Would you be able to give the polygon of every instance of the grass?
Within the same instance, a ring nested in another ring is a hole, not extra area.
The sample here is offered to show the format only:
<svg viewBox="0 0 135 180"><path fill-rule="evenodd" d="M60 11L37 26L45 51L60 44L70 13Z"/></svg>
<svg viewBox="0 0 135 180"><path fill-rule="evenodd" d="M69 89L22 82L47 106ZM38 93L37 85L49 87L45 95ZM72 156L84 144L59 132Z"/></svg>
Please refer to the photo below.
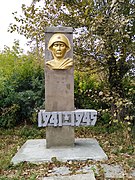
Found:
<svg viewBox="0 0 135 180"><path fill-rule="evenodd" d="M108 131L107 127L104 127L99 125L94 127L81 127L75 128L75 133L76 137L85 138L96 138L101 146L104 150L108 157L108 160L100 162L86 161L80 162L82 161L76 161L71 163L67 162L63 163L58 161L54 162L35 164L24 162L14 165L11 162L12 157L27 139L32 139L45 138L45 128L38 129L37 127L31 126L17 127L13 129L0 129L0 171L1 177L0 175L0 180L24 180L28 179L32 180L36 180L49 175L50 170L54 167L64 166L68 166L72 170L72 174L76 173L77 169L86 165L92 164L97 166L100 170L98 176L97 174L97 179L104 179L103 171L100 165L103 163L110 164L118 164L122 166L125 172L125 174L132 170L135 166L135 156L134 152L133 139L129 137L126 131L121 129L117 129Z"/></svg>

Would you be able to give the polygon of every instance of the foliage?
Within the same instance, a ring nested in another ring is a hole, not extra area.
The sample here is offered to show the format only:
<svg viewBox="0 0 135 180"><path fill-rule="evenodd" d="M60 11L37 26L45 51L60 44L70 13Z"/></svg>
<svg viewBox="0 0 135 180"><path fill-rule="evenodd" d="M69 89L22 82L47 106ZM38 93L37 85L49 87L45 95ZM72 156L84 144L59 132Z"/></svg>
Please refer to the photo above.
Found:
<svg viewBox="0 0 135 180"><path fill-rule="evenodd" d="M42 46L44 42L44 31L46 26L58 26L62 25L66 26L70 26L74 28L74 33L79 34L74 39L74 49L75 59L80 62L78 68L82 68L90 65L92 59L96 60L99 65L102 65L108 74L108 79L110 87L117 91L121 91L121 82L125 74L131 69L134 64L134 45L135 47L134 38L135 31L134 26L135 19L134 8L135 4L132 0L120 1L94 1L92 0L88 1L84 0L78 1L79 0L70 1L66 0L62 1L54 0L53 1L47 0L36 0L28 7L22 4L22 9L24 13L24 16L18 17L16 13L14 15L15 20L21 24L18 26L15 24L11 24L10 29L11 32L16 31L19 33L29 37L33 41L35 38L38 45L37 47ZM43 2L42 6L38 7L39 1Z"/></svg>
<svg viewBox="0 0 135 180"><path fill-rule="evenodd" d="M38 47L44 43L44 28L47 26L58 26L62 25L66 26L70 26L74 28L74 33L78 34L74 39L74 59L75 59L77 68L85 70L84 69L90 66L92 60L95 60L98 66L101 66L104 70L104 72L107 76L108 85L110 89L118 93L121 97L124 96L122 82L127 72L134 69L135 61L134 63L135 56L134 52L135 46L134 36L135 32L134 26L135 20L134 8L135 4L132 0L120 1L86 1L84 0L80 1L76 0L72 1L44 0L44 6L37 7L38 1L33 1L30 7L22 6L22 9L24 13L24 17L18 17L15 13L15 18L17 22L20 22L20 26L13 24L9 27L11 32L16 31L21 34L25 35L27 37L28 33L31 39L37 39L37 33L38 35L38 40L36 40L39 46ZM33 26L35 27L33 30Z"/></svg>
<svg viewBox="0 0 135 180"><path fill-rule="evenodd" d="M69 1L63 1L62 6L57 6L53 8L59 11L59 15L57 19L56 18L54 24L58 25L59 21L61 24L71 26L77 30L80 28L81 30L78 37L74 40L74 47L75 55L79 55L81 60L81 64L85 67L90 66L91 60L92 59L96 60L97 64L104 67L104 71L107 73L108 85L110 89L120 94L121 98L123 95L123 90L122 81L127 72L131 69L134 64L133 62L135 58L134 50L135 46L134 36L135 32L134 26L135 18L134 9L134 5L135 5L133 1L128 0L123 2L115 1L73 1L75 2Z"/></svg>
<svg viewBox="0 0 135 180"><path fill-rule="evenodd" d="M0 66L1 71L0 86L0 126L6 127L10 127L22 122L25 123L32 122L33 120L33 116L35 116L35 111L37 114L38 108L43 104L44 100L44 74L43 69L38 62L34 60L36 58L30 54L28 55L19 54L18 55L14 49L10 50L9 48L5 48L3 52L0 55ZM15 48L19 51L18 47Z"/></svg>
<svg viewBox="0 0 135 180"><path fill-rule="evenodd" d="M15 31L16 31L20 34L25 36L28 40L29 38L29 44L33 43L35 47L38 52L40 47L42 49L44 45L45 32L45 28L48 24L49 12L44 13L44 8L38 8L33 4L32 3L30 7L28 7L24 4L22 4L22 12L25 14L18 17L17 14L17 12L14 12L12 13L15 19L18 23L16 24L11 23L10 26L9 30L11 33Z"/></svg>
<svg viewBox="0 0 135 180"><path fill-rule="evenodd" d="M130 132L134 124L134 111L135 113L134 104L134 99L135 95L134 88L134 78L128 79L127 85L125 81L123 82L126 89L124 90L125 96L125 98L121 98L120 95L115 92L110 92L108 88L106 86L105 82L103 82L99 79L97 78L98 74L91 75L91 74L85 72L81 72L75 71L75 107L78 109L88 108L91 109L96 109L98 112L98 122L99 122L103 125L115 127L118 123L120 128L125 128L127 132L128 131Z"/></svg>
<svg viewBox="0 0 135 180"><path fill-rule="evenodd" d="M36 138L44 138L45 134L44 129L40 129L40 132L38 128L37 129L37 124L36 127L32 126L34 128L30 128L30 126L23 126L20 131L19 134L21 137L28 138L30 139L31 137L31 139Z"/></svg>
<svg viewBox="0 0 135 180"><path fill-rule="evenodd" d="M103 85L102 81L98 80L97 74L93 74L92 76L89 72L83 72L75 71L74 79L75 81L75 92L74 90L75 98L75 107L78 109L100 109L103 104L101 103L100 98L100 94L102 94Z"/></svg>
<svg viewBox="0 0 135 180"><path fill-rule="evenodd" d="M80 72L86 72L91 76L93 69L95 69L95 73L99 75L103 74L102 79L105 88L96 87L90 76L90 79L81 74L75 77L75 96L76 100L75 104L77 108L92 107L99 108L100 116L102 120L111 124L116 123L121 123L129 129L134 122L134 85L131 86L129 82L134 82L135 56L135 27L135 2L131 0L119 1L111 0L113 1L95 0L97 1L77 0L70 1L68 0L33 0L32 4L29 7L22 5L24 16L19 17L16 12L14 15L15 20L20 23L19 26L15 24L11 24L9 30L11 32L16 31L35 42L36 42L36 47L40 52L40 46L43 50L44 40L44 31L46 26L69 26L73 27L74 33L74 51L75 69ZM43 6L37 6L41 1ZM92 94L91 91L91 85L93 87ZM78 80L82 80L82 82L76 82ZM108 116L109 121L106 120Z"/></svg>
<svg viewBox="0 0 135 180"><path fill-rule="evenodd" d="M127 98L126 92L124 88L131 89L123 83L125 80L126 76L131 77L132 81L134 78L132 77L135 66L135 55L134 51L135 47L135 41L134 37L135 31L134 27L135 19L135 3L129 0L125 1L78 1L63 1L61 5L54 1L57 5L53 7L58 13L58 18L51 22L56 25L58 24L72 26L76 31L74 32L79 32L74 41L75 60L80 60L80 64L77 64L77 66L80 70L84 70L89 68L89 71L91 71L91 62L95 60L98 67L99 65L103 70L106 77L104 80L106 83L105 87L101 96L100 96L102 103L107 105L105 110L102 106L101 111L102 118L104 117L104 113L108 113L111 115L110 124L118 123L122 123L120 124L129 130L131 129L130 125L133 125L134 113L135 112L133 98ZM95 92L95 99L99 102L98 98Z"/></svg>

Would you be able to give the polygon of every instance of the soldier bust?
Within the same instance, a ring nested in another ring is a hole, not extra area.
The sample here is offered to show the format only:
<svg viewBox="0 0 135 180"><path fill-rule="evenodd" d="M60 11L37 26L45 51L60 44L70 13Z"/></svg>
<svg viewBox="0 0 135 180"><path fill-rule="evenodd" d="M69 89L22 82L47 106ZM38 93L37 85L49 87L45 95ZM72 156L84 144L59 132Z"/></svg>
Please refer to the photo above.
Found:
<svg viewBox="0 0 135 180"><path fill-rule="evenodd" d="M46 62L46 66L50 69L56 70L59 69L68 69L72 67L74 63L73 64L73 59L71 58L65 58L64 60L65 55L71 48L70 43L68 39L65 35L60 33L57 33L55 34L51 37L49 41L48 46L49 51L51 51L54 58L55 59Z"/></svg>

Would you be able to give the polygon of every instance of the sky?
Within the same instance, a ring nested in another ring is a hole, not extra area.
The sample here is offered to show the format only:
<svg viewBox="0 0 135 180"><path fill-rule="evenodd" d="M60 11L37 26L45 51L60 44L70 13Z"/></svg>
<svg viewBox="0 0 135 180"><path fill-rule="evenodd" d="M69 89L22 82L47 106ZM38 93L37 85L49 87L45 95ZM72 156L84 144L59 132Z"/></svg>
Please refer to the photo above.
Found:
<svg viewBox="0 0 135 180"><path fill-rule="evenodd" d="M16 22L15 21L13 17L12 12L13 12L17 11L20 16L22 12L21 9L21 5L23 4L30 5L32 0L5 0L3 1L1 0L0 11L0 51L4 49L4 46L12 47L13 43L15 39L20 41L20 47L25 50L26 52L28 48L26 44L27 41L25 37L18 34L14 32L15 33L11 33L7 32L10 23Z"/></svg>

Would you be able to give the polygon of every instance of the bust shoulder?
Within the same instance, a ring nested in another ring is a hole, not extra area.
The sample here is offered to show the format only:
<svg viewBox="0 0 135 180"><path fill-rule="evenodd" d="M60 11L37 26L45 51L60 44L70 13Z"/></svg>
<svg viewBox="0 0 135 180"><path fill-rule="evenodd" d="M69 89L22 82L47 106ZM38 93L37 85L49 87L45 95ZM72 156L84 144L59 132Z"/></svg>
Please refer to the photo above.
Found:
<svg viewBox="0 0 135 180"><path fill-rule="evenodd" d="M46 62L46 66L50 69L55 69L53 70L58 69L68 69L72 67L74 63L73 64L73 59L71 58L66 58L65 60L64 58L62 62L61 60L58 64L58 61L57 64L55 60L51 60Z"/></svg>

